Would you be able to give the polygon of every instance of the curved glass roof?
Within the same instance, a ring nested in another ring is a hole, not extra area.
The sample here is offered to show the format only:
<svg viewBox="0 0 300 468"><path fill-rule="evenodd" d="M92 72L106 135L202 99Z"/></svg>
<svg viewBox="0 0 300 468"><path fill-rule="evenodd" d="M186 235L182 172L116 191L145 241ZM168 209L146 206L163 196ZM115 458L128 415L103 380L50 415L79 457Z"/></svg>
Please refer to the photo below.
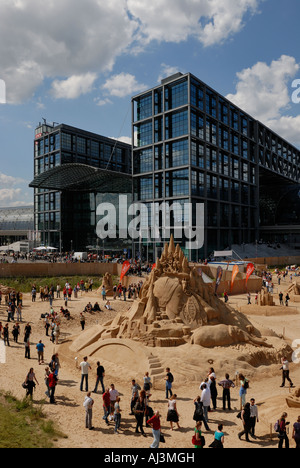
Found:
<svg viewBox="0 0 300 468"><path fill-rule="evenodd" d="M73 164L65 164L54 168L39 175L33 180L29 186L33 188L45 189L49 190L68 191L96 192L103 193L109 192L110 193L131 193L131 183L132 179L130 174L126 174L102 169L98 169L91 166L75 163Z"/></svg>
<svg viewBox="0 0 300 468"><path fill-rule="evenodd" d="M29 207L4 208L0 208L0 231L27 230L33 230L34 226L34 210L33 206Z"/></svg>

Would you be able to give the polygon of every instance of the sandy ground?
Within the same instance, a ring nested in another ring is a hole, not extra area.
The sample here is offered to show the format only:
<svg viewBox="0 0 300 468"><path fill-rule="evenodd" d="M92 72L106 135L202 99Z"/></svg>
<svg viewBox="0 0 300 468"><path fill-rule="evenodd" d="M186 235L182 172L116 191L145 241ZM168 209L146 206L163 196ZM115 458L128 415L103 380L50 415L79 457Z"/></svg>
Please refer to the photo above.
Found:
<svg viewBox="0 0 300 468"><path fill-rule="evenodd" d="M39 384L34 394L34 402L39 403L45 399L44 412L56 422L67 438L58 441L55 446L63 448L148 448L152 441L151 429L146 429L147 438L135 433L135 419L130 414L131 378L135 378L142 385L143 374L135 375L134 368L128 378L117 371L113 372L111 365L104 381L109 386L112 382L121 395L122 423L120 433L114 435L114 423L107 427L103 420L102 397L100 393L92 395L95 401L93 417L94 431L85 430L85 415L83 404L85 393L80 392L80 371L76 369L74 357L68 351L69 343L81 333L79 315L90 300L93 305L96 300L102 305L100 295L95 292L85 293L76 300L69 301L69 308L72 318L69 322L62 318L61 324L63 345L54 346L45 335L44 324L39 316L49 310L49 304L38 301L32 305L30 295L25 295L24 300L23 319L19 344L15 344L11 337L11 347L4 350L1 342L0 353L0 388L5 391L11 391L17 398L23 398L25 394L22 384L30 368L33 367ZM260 421L257 427L257 439L248 444L236 436L241 429L241 422L236 416L240 407L238 389L232 391L232 412L222 411L221 390L219 390L218 409L210 414L209 424L212 432L203 431L208 446L213 440L213 435L219 423L224 424L225 440L225 448L276 448L278 441L275 434L271 440L270 430L283 411L287 412L292 426L300 413L300 409L288 409L285 399L290 393L289 388L281 388L281 373L278 365L253 369L248 399L254 396L259 407ZM166 442L162 448L192 448L194 399L200 394L199 385L209 368L207 361L199 361L199 382L189 381L174 382L173 391L178 395L177 406L180 416L180 428L172 431L166 419L167 411L167 402L162 384L159 390L153 389L151 403L154 410L159 410L162 416L162 424ZM58 352L61 363L58 385L56 391L56 406L50 405L45 395L44 374L45 366L38 364L35 346L40 339L46 344L45 363L49 363L54 352ZM278 333L285 331L285 338L291 342L300 337L300 315L288 315L289 311L284 315L274 317L252 316L249 306L249 318L255 324L271 328ZM91 315L86 318L86 330L98 324L103 324L115 316L119 310L130 307L130 302L117 301L113 302L114 311L107 311ZM31 322L32 330L31 361L24 359L23 330L27 322ZM295 385L300 386L300 365L291 364L291 375ZM96 362L91 361L92 369L89 379L91 391L95 381ZM246 295L230 299L231 304L244 305L246 301ZM7 317L5 305L0 307L0 319L4 325ZM223 379L227 368L216 369L218 381ZM224 359L230 354L230 347L219 351ZM64 301L55 299L54 308L57 312ZM174 369L174 362L170 353L170 367ZM288 287L288 281L281 289ZM291 438L291 447L295 446ZM84 356L78 356L80 361Z"/></svg>

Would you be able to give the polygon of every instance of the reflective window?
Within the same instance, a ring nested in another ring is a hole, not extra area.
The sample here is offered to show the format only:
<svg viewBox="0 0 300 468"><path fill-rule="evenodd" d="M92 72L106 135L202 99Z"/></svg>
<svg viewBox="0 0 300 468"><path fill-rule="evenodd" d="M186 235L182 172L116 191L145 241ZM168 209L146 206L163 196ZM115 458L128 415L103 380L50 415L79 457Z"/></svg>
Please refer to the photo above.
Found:
<svg viewBox="0 0 300 468"><path fill-rule="evenodd" d="M181 166L189 164L188 140L182 140L171 143L167 143L165 148L166 156L166 168L169 169L169 168Z"/></svg>
<svg viewBox="0 0 300 468"><path fill-rule="evenodd" d="M182 170L180 171L174 171L166 173L166 197L189 196L189 170Z"/></svg>
<svg viewBox="0 0 300 468"><path fill-rule="evenodd" d="M180 111L182 112L178 112L171 115L167 115L165 121L166 128L165 129L165 137L167 140L173 138L174 138L185 135L188 133L188 112L186 111Z"/></svg>
<svg viewBox="0 0 300 468"><path fill-rule="evenodd" d="M184 105L188 103L188 84L186 80L174 83L165 87L165 110L167 111Z"/></svg>

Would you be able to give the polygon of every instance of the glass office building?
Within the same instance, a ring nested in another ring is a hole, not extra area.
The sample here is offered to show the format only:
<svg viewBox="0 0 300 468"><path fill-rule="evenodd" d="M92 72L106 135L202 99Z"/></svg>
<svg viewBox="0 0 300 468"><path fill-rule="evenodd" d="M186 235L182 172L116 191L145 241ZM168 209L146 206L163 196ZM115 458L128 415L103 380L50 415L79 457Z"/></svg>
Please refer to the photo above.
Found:
<svg viewBox="0 0 300 468"><path fill-rule="evenodd" d="M275 203L277 211L284 198L277 197L277 202L272 195L280 185L283 196L287 188L294 189L300 182L300 154L299 150L244 112L190 73L183 75L179 73L162 81L160 85L132 98L133 176L135 201L154 206L151 219L145 221L145 226L156 224L161 234L149 243L143 234L143 243L156 256L164 246L162 223L162 213L159 207L163 203L175 204L179 207L191 202L194 214L190 220L192 229L197 229L196 204L204 204L204 222L205 232L203 248L186 251L191 260L205 258L215 250L222 250L234 244L251 243L272 233L272 227L282 242L286 239L288 229L293 229L294 239L300 243L299 198L293 198L293 210L296 214L280 221L271 216ZM185 217L184 210L179 209L170 212L170 227L176 235L175 227L179 217ZM185 249L187 239L183 238L176 241ZM276 225L282 222L286 223L284 229L276 229Z"/></svg>
<svg viewBox="0 0 300 468"><path fill-rule="evenodd" d="M88 246L101 249L124 247L115 242L103 243L97 237L96 231L97 219L96 210L98 205L103 202L116 203L115 197L122 193L132 194L131 161L131 145L127 144L63 124L59 125L40 124L36 129L34 148L34 179L30 186L34 188L34 217L35 229L41 233L41 243L55 247L62 251L86 251Z"/></svg>

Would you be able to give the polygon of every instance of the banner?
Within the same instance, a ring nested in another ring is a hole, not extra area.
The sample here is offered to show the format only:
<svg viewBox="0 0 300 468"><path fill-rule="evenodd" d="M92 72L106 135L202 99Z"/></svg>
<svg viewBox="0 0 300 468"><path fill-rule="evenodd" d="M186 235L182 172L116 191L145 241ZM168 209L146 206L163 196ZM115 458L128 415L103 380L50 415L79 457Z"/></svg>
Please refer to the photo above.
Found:
<svg viewBox="0 0 300 468"><path fill-rule="evenodd" d="M215 295L217 292L217 290L221 282L222 277L223 273L223 270L221 266L219 266L217 270L217 276L216 280Z"/></svg>
<svg viewBox="0 0 300 468"><path fill-rule="evenodd" d="M246 285L247 287L247 283L250 277L254 271L255 269L254 265L251 263L250 262L247 266L246 273Z"/></svg>
<svg viewBox="0 0 300 468"><path fill-rule="evenodd" d="M128 261L126 261L123 263L120 279L121 282L122 280L126 274L129 270L131 266L130 262Z"/></svg>
<svg viewBox="0 0 300 468"><path fill-rule="evenodd" d="M236 277L239 272L239 268L238 265L235 265L233 268L232 272L231 287L231 291L232 291L234 283Z"/></svg>

